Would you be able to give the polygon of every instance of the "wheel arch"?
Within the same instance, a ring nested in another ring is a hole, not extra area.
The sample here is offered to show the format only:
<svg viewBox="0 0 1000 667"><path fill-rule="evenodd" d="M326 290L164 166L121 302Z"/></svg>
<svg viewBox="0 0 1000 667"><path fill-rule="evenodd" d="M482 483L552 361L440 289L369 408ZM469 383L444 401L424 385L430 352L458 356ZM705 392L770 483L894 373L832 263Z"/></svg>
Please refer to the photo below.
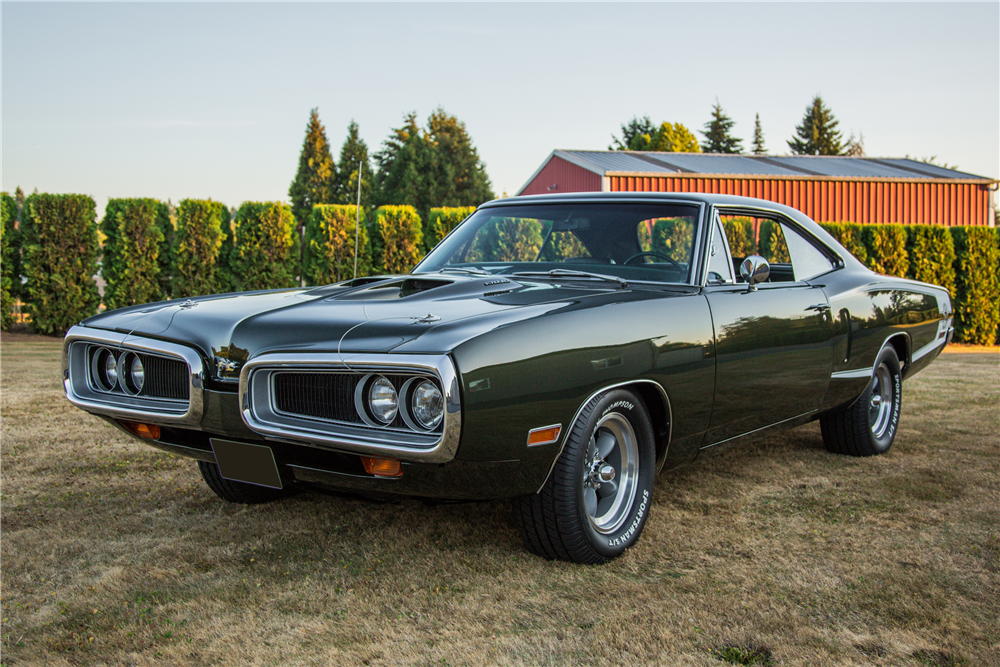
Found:
<svg viewBox="0 0 1000 667"><path fill-rule="evenodd" d="M646 411L652 423L654 435L656 473L660 471L666 459L672 434L673 416L669 397L664 387L659 383L650 379L635 379L605 386L593 392L579 405L573 417L567 425L561 437L559 449L554 456L547 473L536 492L541 492L552 473L565 447L574 425L579 418L584 408L595 398L601 394L614 389L625 389L631 391L641 398L646 407Z"/></svg>
<svg viewBox="0 0 1000 667"><path fill-rule="evenodd" d="M909 335L903 331L890 336L882 346L883 350L888 345L892 345L900 363L900 371L904 380L910 367L912 342Z"/></svg>

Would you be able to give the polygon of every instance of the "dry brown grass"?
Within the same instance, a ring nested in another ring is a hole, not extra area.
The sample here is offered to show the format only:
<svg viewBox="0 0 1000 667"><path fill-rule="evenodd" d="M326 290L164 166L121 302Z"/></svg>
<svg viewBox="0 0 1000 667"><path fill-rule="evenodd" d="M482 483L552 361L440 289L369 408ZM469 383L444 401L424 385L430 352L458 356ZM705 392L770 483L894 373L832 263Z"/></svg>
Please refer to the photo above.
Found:
<svg viewBox="0 0 1000 667"><path fill-rule="evenodd" d="M384 504L306 494L272 506L242 507L220 502L201 481L194 463L133 443L106 424L71 407L63 398L58 375L59 345L51 340L7 340L2 347L2 659L5 665L359 665L722 665L754 654L778 665L987 665L1000 663L1000 474L1000 355L947 354L904 386L905 406L897 441L889 456L860 460L826 454L815 424L775 436L661 476L647 530L638 546L608 566L592 567L540 560L523 551L504 502L429 507L415 501Z"/></svg>

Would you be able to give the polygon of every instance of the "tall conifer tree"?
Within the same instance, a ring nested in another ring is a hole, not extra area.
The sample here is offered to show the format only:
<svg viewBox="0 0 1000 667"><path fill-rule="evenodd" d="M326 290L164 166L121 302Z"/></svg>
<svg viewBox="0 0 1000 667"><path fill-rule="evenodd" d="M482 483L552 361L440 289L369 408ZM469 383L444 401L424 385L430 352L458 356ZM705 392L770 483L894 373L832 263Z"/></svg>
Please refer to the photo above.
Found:
<svg viewBox="0 0 1000 667"><path fill-rule="evenodd" d="M361 180L361 205L365 210L371 206L373 184L374 178L367 145L360 137L358 124L353 119L348 128L348 135L342 147L336 169L335 190L335 202L347 205L355 205L358 197L358 177L360 172Z"/></svg>
<svg viewBox="0 0 1000 667"><path fill-rule="evenodd" d="M757 113L755 119L755 125L751 150L754 155L763 155L767 153L764 143L764 136L759 117L759 113Z"/></svg>
<svg viewBox="0 0 1000 667"><path fill-rule="evenodd" d="M322 203L333 203L335 183L335 165L331 154L324 127L319 120L318 108L310 110L310 117L300 157L297 174L289 189L289 196L292 202L292 211L300 229L310 217L312 205Z"/></svg>
<svg viewBox="0 0 1000 667"><path fill-rule="evenodd" d="M418 126L415 113L408 114L402 127L394 129L380 151L374 155L378 170L375 176L376 188L374 197L376 205L412 205L423 219L427 219L431 207L477 205L494 197L484 167L463 123L439 108L429 117L426 131Z"/></svg>
<svg viewBox="0 0 1000 667"><path fill-rule="evenodd" d="M730 132L735 123L724 111L717 99L713 107L711 120L704 125L705 129L702 133L706 140L701 145L702 151L706 153L720 153L735 154L742 153L741 139L732 136Z"/></svg>
<svg viewBox="0 0 1000 667"><path fill-rule="evenodd" d="M826 105L818 94L807 108L801 125L796 126L796 135L787 143L792 152L799 155L843 155L845 151L842 135L837 129L839 123Z"/></svg>

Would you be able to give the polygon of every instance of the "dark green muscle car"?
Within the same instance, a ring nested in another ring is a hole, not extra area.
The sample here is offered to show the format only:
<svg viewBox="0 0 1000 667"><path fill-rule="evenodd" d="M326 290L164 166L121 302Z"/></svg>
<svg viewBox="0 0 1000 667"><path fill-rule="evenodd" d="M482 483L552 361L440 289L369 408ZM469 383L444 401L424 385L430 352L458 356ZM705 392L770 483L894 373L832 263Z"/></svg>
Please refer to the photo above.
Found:
<svg viewBox="0 0 1000 667"><path fill-rule="evenodd" d="M540 556L592 563L614 558L637 541L648 516L657 473L694 460L700 451L818 419L828 449L860 457L887 452L898 430L903 380L930 363L952 337L952 307L948 292L936 286L872 273L807 216L779 204L738 197L672 193L594 194L507 198L485 204L453 231L409 275L366 277L322 287L207 296L120 309L88 319L68 332L64 349L65 389L70 402L157 448L196 459L210 489L227 501L253 503L276 500L302 487L372 496L459 500L510 498L526 548Z"/></svg>

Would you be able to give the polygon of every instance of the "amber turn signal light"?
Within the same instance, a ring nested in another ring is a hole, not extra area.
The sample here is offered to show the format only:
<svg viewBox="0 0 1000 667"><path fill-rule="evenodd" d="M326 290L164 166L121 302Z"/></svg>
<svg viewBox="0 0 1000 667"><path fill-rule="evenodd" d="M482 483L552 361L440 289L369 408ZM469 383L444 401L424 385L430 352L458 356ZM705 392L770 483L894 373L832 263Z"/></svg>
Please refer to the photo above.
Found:
<svg viewBox="0 0 1000 667"><path fill-rule="evenodd" d="M362 456L360 457L365 470L369 474L382 477L398 477L402 475L401 463L397 460Z"/></svg>
<svg viewBox="0 0 1000 667"><path fill-rule="evenodd" d="M527 446L534 446L554 443L558 441L561 430L561 425L553 425L555 426L543 427L529 431Z"/></svg>
<svg viewBox="0 0 1000 667"><path fill-rule="evenodd" d="M148 439L158 440L161 432L160 426L151 424L122 421L121 424L130 432L140 437Z"/></svg>

